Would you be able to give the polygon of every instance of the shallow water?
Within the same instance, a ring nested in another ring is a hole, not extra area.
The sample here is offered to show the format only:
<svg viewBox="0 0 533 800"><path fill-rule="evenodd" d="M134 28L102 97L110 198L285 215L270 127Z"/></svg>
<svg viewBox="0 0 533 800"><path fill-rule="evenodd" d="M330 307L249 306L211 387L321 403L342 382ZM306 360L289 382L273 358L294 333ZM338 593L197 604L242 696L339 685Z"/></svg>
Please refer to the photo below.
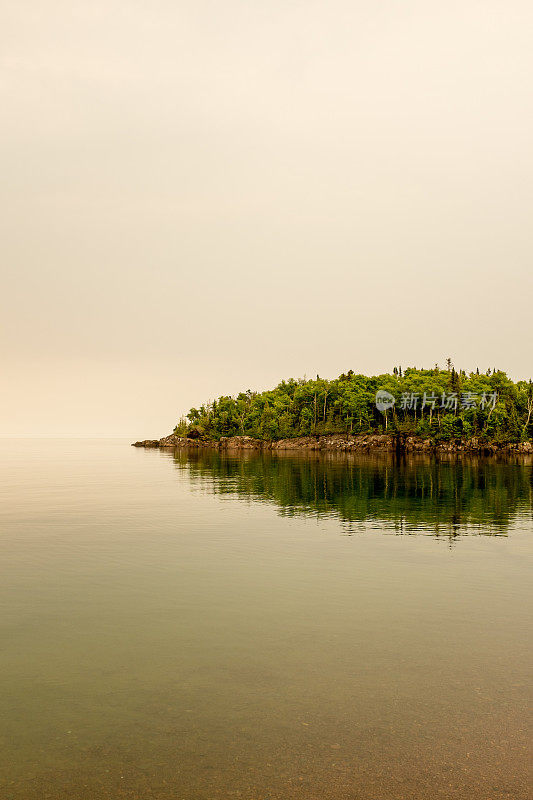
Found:
<svg viewBox="0 0 533 800"><path fill-rule="evenodd" d="M136 798L284 800L288 798L386 800L429 798L492 800L529 798L527 709L531 658L530 560L533 550L533 488L531 463L424 459L280 457L193 455L135 449L118 440L2 440L1 452L0 563L0 798L55 799Z"/></svg>

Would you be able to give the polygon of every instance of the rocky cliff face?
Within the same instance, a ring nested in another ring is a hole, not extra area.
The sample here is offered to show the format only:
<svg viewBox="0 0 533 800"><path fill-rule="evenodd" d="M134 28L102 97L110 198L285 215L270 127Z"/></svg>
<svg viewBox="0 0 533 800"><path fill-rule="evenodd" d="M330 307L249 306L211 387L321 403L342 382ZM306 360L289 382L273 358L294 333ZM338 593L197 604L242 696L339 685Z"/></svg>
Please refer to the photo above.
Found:
<svg viewBox="0 0 533 800"><path fill-rule="evenodd" d="M147 440L135 442L132 446L150 448L181 448L188 449L213 448L223 451L282 451L360 452L379 451L432 452L451 453L456 452L492 454L502 452L524 454L533 454L533 446L531 442L507 445L502 447L492 444L480 443L478 439L473 439L462 442L448 442L435 445L430 440L416 437L407 437L401 440L392 435L368 435L348 436L340 434L316 437L304 437L274 441L264 441L247 436L223 437L218 441L181 437L172 434L159 440Z"/></svg>

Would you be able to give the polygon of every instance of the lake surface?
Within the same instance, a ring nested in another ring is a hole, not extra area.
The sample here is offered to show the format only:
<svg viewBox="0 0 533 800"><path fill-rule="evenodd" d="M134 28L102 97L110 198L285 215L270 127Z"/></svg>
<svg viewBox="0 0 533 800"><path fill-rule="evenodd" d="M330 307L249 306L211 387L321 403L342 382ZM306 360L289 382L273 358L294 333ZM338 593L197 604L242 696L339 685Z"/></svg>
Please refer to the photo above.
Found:
<svg viewBox="0 0 533 800"><path fill-rule="evenodd" d="M119 440L1 440L0 445L0 799L107 800L128 799L361 800L525 800L530 797L528 708L531 676L531 558L533 551L533 476L531 462L411 459L395 462L386 457L227 456L136 449Z"/></svg>

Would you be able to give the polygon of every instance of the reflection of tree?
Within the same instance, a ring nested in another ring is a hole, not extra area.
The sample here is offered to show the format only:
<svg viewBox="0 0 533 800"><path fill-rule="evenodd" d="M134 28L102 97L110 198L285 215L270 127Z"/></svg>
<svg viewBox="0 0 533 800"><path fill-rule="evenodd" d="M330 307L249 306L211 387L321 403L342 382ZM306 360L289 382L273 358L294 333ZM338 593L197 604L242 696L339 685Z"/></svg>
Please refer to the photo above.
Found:
<svg viewBox="0 0 533 800"><path fill-rule="evenodd" d="M274 502L284 515L302 514L334 515L347 522L356 523L374 521L398 531L431 530L437 533L458 533L468 529L483 533L504 533L517 514L531 514L533 507L533 470L530 463L515 463L484 459L438 460L427 457L415 456L399 460L386 456L375 457L352 455L337 457L251 454L234 457L210 450L187 453L176 451L174 458L177 466L187 471L192 481L208 484L215 494L235 493L253 500Z"/></svg>

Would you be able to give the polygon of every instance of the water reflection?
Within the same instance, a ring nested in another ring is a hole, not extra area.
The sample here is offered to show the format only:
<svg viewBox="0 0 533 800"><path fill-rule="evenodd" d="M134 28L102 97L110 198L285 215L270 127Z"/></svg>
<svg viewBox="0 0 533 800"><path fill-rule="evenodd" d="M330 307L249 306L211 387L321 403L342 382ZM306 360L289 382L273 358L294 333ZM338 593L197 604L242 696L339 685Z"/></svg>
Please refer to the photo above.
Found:
<svg viewBox="0 0 533 800"><path fill-rule="evenodd" d="M348 532L375 526L399 533L423 532L454 537L464 533L506 535L512 525L531 527L533 515L533 472L531 459L501 460L470 458L438 459L426 456L408 456L404 457L355 455L331 456L307 456L255 454L226 455L213 451L196 451L189 453L176 451L172 456L177 467L188 473L193 486L207 487L216 495L235 495L255 501L276 503L281 515L336 516Z"/></svg>

